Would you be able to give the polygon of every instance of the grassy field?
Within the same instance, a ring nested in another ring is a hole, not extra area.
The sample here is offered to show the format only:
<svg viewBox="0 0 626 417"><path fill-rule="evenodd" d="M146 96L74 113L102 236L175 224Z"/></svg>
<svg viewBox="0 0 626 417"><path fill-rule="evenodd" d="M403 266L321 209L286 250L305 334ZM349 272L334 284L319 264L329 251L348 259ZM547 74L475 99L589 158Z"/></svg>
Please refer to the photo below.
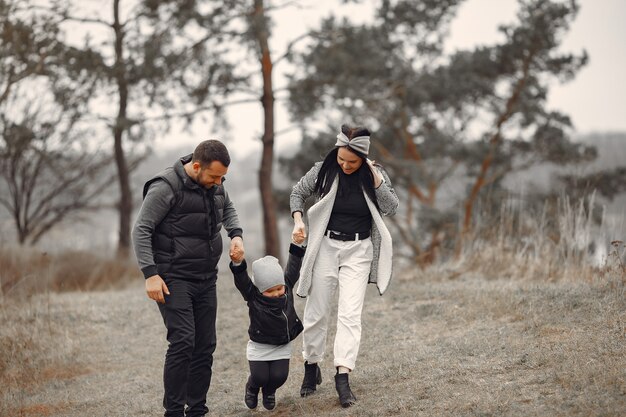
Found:
<svg viewBox="0 0 626 417"><path fill-rule="evenodd" d="M272 416L626 416L626 303L623 276L607 274L584 279L575 274L552 282L538 275L533 279L518 279L496 274L454 273L441 268L428 272L398 271L388 292L381 298L370 285L364 310L361 354L350 381L359 403L350 409L341 409L334 389L332 359L322 363L324 381L314 397L300 399L298 392L303 373L300 338L296 339L289 380L277 393L278 404ZM20 300L5 300L0 309L0 351L0 416L162 416L162 366L166 347L165 330L156 306L144 296L140 280L127 289L85 292L47 293ZM250 411L243 405L243 391L248 369L245 357L247 310L229 275L223 274L219 280L218 342L209 397L210 416L251 416L265 411ZM297 300L297 307L301 313L305 301ZM327 350L332 351L332 331Z"/></svg>

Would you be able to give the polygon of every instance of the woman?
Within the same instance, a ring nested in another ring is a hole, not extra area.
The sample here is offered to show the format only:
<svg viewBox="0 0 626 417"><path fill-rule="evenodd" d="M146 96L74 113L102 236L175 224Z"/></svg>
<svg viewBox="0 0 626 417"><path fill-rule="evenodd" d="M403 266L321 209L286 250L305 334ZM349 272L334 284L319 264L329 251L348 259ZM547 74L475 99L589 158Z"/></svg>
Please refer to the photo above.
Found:
<svg viewBox="0 0 626 417"><path fill-rule="evenodd" d="M356 400L349 386L348 373L354 369L359 347L361 332L361 315L367 283L376 283L380 294L385 292L391 277L392 241L381 215L394 215L399 202L387 175L380 166L367 159L370 145L370 132L365 128L351 128L343 124L334 149L329 152L323 161L315 164L293 188L290 198L291 211L294 221L293 237L296 241L306 237L306 227L302 218L305 200L313 194L319 199L307 212L309 227L308 247L304 258L297 294L307 298L304 314L303 355L305 362L305 373L300 393L303 397L312 394L321 382L321 373L317 363L323 359L332 298L339 286L337 325L334 347L335 384L342 407L350 407Z"/></svg>

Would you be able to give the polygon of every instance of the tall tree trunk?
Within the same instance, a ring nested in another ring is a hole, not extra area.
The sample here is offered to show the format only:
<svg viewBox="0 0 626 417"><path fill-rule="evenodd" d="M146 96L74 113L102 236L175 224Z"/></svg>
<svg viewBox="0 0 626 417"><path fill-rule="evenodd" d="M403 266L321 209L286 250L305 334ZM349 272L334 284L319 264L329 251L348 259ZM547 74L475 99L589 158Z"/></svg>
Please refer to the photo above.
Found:
<svg viewBox="0 0 626 417"><path fill-rule="evenodd" d="M261 163L259 173L259 187L262 201L265 244L265 253L276 257L280 259L279 238L273 190L272 174L274 158L273 154L274 138L274 101L272 81L272 62L268 42L269 34L265 19L263 0L254 0L254 14L257 40L260 48L263 85L263 94L261 99L264 113L264 132L262 138L263 147Z"/></svg>
<svg viewBox="0 0 626 417"><path fill-rule="evenodd" d="M473 209L479 194L483 187L488 183L487 179L487 175L502 141L502 127L514 114L516 106L528 80L530 66L535 56L536 52L533 48L524 60L522 67L522 73L506 103L504 111L500 115L497 120L494 133L490 139L489 150L481 164L481 168L477 176L466 200L464 206L464 215L461 233L460 233L455 250L457 259L461 255L464 243L471 230L473 213Z"/></svg>
<svg viewBox="0 0 626 417"><path fill-rule="evenodd" d="M129 253L130 243L130 222L132 210L132 194L130 186L129 171L123 147L123 134L127 127L126 113L128 98L128 87L125 75L125 66L123 54L123 46L124 34L119 16L119 6L120 0L114 0L114 23L113 28L115 32L115 51L116 55L115 68L115 76L118 88L119 102L118 114L113 128L114 142L114 154L118 175L118 179L120 191L120 198L118 207L119 215L119 235L117 252L119 257L127 257Z"/></svg>

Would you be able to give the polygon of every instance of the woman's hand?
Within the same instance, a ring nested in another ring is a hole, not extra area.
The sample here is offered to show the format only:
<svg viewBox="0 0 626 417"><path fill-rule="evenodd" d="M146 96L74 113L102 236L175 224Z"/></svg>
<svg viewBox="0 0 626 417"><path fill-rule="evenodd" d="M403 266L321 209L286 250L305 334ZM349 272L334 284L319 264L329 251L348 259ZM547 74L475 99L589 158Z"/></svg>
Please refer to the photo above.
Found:
<svg viewBox="0 0 626 417"><path fill-rule="evenodd" d="M377 188L380 186L383 180L382 174L380 172L374 165L375 161L370 160L366 158L366 161L373 175L374 179L374 187Z"/></svg>
<svg viewBox="0 0 626 417"><path fill-rule="evenodd" d="M294 227L292 233L292 239L294 243L299 244L303 243L306 238L306 227L304 222L302 219L302 213L298 211L293 213L294 223Z"/></svg>

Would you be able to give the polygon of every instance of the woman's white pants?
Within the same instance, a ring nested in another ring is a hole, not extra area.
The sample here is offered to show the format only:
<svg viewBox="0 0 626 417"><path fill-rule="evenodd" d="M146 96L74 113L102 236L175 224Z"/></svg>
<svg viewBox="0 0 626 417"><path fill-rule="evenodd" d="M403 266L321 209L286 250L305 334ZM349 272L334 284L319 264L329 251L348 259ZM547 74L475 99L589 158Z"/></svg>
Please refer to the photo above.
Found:
<svg viewBox="0 0 626 417"><path fill-rule="evenodd" d="M320 362L324 358L331 304L334 300L337 287L339 288L336 334L334 344L334 365L354 369L359 349L361 334L361 316L373 254L371 238L355 241L346 241L334 240L324 235L313 269L311 287L304 310L303 358L310 363Z"/></svg>

